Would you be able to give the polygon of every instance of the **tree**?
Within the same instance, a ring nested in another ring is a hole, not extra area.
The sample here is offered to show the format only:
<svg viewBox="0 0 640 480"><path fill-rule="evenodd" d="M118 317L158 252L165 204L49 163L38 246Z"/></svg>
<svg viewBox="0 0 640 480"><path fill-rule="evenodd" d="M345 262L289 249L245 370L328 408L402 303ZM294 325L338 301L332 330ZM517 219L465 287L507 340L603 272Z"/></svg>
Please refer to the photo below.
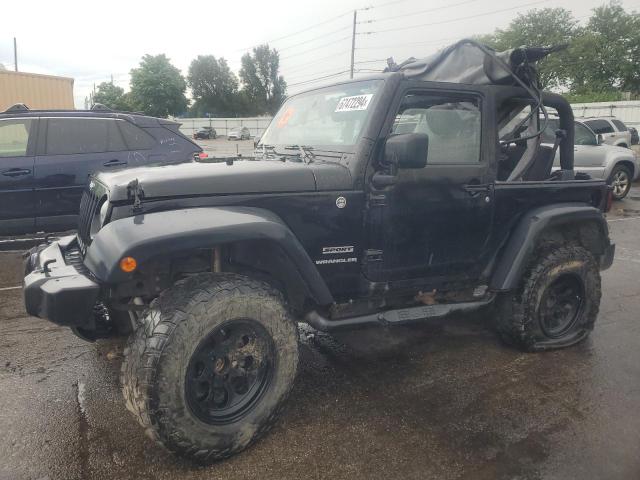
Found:
<svg viewBox="0 0 640 480"><path fill-rule="evenodd" d="M243 85L243 89L250 100L255 113L266 113L275 114L284 99L286 90L286 83L279 73L279 55L276 49L271 49L265 44L254 48L252 53L247 53L242 57L240 75Z"/></svg>
<svg viewBox="0 0 640 480"><path fill-rule="evenodd" d="M499 51L516 48L522 46L540 46L570 44L578 32L578 24L569 11L563 8L547 8L543 9L535 9L519 15L503 30L498 29L492 34L478 37L479 41L485 43ZM553 54L539 62L540 80L543 88L561 88L569 85L573 69L570 52L564 51Z"/></svg>
<svg viewBox="0 0 640 480"><path fill-rule="evenodd" d="M149 115L159 117L165 117L169 115L176 115L186 112L188 101L185 95L186 87L186 81L177 68L171 64L169 60L164 54L154 56L146 55L142 58L139 67L131 70L131 90L130 94L133 107Z"/></svg>
<svg viewBox="0 0 640 480"><path fill-rule="evenodd" d="M227 61L223 58L216 59L212 54L204 56L199 56L191 62L187 79L195 103L192 109L193 115L202 116L209 114L216 116L229 116L237 113L238 80L229 67Z"/></svg>
<svg viewBox="0 0 640 480"><path fill-rule="evenodd" d="M633 97L640 95L640 70L636 67L640 62L640 17L634 12L628 14L617 0L594 9L591 17L585 27L580 27L567 10L560 8L551 8L530 11L520 15L504 30L497 30L493 33L475 38L501 51L525 45L533 46L569 43L569 49L551 55L539 63L542 87L568 92L572 99L583 101L595 101L620 98L620 92L631 92Z"/></svg>
<svg viewBox="0 0 640 480"><path fill-rule="evenodd" d="M585 29L574 43L575 61L580 68L576 68L572 91L579 93L592 92L597 93L621 91L629 91L636 94L640 91L640 73L637 66L640 61L640 19L636 13L626 13L619 2L612 2L607 5L595 8Z"/></svg>
<svg viewBox="0 0 640 480"><path fill-rule="evenodd" d="M132 109L130 103L128 96L124 91L124 89L115 85L111 82L104 82L98 85L97 90L93 98L94 103L100 103L111 109L126 111Z"/></svg>

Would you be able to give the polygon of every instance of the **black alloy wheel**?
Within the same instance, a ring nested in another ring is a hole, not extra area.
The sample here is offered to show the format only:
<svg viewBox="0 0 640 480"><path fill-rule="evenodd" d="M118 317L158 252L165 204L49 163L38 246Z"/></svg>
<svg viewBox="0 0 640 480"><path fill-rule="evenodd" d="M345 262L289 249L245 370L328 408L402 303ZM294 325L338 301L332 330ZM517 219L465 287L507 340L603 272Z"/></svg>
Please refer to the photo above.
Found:
<svg viewBox="0 0 640 480"><path fill-rule="evenodd" d="M271 381L273 368L271 361L274 356L274 346L271 338L263 326L254 320L248 319L230 320L216 328L203 339L192 356L187 370L185 386L187 402L194 415L207 424L216 425L236 422L248 413L256 404Z"/></svg>
<svg viewBox="0 0 640 480"><path fill-rule="evenodd" d="M567 331L571 329L580 315L584 304L585 289L581 278L573 274L562 274L547 287L542 296L538 313L541 328L545 334L550 338L558 338L563 336Z"/></svg>

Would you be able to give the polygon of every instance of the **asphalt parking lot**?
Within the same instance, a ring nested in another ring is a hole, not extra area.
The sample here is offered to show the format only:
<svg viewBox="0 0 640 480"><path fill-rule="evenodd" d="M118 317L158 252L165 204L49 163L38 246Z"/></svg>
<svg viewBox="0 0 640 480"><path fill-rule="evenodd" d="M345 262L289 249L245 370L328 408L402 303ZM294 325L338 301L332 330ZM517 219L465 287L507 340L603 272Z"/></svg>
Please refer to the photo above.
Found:
<svg viewBox="0 0 640 480"><path fill-rule="evenodd" d="M618 248L613 268L603 273L603 300L595 332L587 341L574 348L544 354L524 354L502 345L490 329L488 315L454 318L413 327L360 331L332 337L303 328L302 362L298 380L283 419L266 438L234 458L204 469L170 456L146 438L124 406L118 384L122 344L113 340L90 344L77 339L68 330L25 315L19 288L21 269L19 252L0 252L0 479L248 479L321 478L377 479L402 478L471 479L640 479L640 185L635 186L626 201L617 202L609 215L611 235Z"/></svg>

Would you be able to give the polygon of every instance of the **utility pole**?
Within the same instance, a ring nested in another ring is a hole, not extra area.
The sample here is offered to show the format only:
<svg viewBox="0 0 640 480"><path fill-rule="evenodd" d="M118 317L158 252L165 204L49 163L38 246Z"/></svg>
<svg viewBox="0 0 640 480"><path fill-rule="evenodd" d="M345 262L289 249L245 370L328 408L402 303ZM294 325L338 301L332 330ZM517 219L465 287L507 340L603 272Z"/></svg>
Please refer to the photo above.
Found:
<svg viewBox="0 0 640 480"><path fill-rule="evenodd" d="M14 46L14 68L17 73L18 71L18 66L17 47L17 42L16 37L13 38Z"/></svg>
<svg viewBox="0 0 640 480"><path fill-rule="evenodd" d="M353 15L353 22L352 39L351 52L350 75L350 79L353 79L354 73L354 66L355 50L356 34L357 14L357 10L354 10Z"/></svg>

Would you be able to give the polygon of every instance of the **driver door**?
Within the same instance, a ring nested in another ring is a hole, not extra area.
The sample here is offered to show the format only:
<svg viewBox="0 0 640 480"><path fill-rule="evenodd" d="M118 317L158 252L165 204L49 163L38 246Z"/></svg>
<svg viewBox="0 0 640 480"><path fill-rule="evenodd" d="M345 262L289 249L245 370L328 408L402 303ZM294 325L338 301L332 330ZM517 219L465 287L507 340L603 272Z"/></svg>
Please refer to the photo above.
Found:
<svg viewBox="0 0 640 480"><path fill-rule="evenodd" d="M372 281L382 282L424 279L424 283L432 286L458 279L468 280L479 277L482 264L481 260L491 229L493 205L492 177L483 154L482 133L483 129L482 98L476 93L467 93L425 90L405 92L391 124L389 136L411 133L426 133L429 138L426 166L416 169L398 169L395 184L382 190L372 188L370 206L368 212L369 244L365 274Z"/></svg>

